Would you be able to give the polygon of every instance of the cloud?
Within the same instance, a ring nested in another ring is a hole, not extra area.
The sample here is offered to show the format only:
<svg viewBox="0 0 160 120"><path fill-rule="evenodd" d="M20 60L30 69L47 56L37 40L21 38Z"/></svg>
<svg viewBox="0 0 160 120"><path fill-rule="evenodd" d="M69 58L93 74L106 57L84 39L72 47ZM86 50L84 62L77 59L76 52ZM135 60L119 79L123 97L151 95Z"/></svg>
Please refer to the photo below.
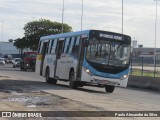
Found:
<svg viewBox="0 0 160 120"><path fill-rule="evenodd" d="M24 25L28 22L42 18L49 19L55 21L62 22L62 4L63 0L5 0L0 0L0 14L0 20L4 20L4 40L15 39L23 36L24 31L23 30ZM155 26L155 2L150 0L124 0L124 33L129 35L133 38L135 37L140 43L147 47L150 46L152 47L154 45L153 40L154 42ZM98 29L116 32L121 32L122 28L122 0L83 0L84 4L83 25L83 29ZM81 30L81 14L82 0L64 0L65 5L64 18L64 22L72 26L74 31ZM160 14L159 9L160 1L158 7L157 36L157 42L160 48L160 22L159 24L160 18Z"/></svg>

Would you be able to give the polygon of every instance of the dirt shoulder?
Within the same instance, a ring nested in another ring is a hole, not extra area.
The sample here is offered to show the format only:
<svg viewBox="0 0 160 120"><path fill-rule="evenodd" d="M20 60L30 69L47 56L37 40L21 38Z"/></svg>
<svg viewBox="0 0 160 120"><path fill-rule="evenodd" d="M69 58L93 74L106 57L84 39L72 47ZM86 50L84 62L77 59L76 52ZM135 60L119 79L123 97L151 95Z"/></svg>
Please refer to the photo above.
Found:
<svg viewBox="0 0 160 120"><path fill-rule="evenodd" d="M18 111L37 111L35 110L42 111L61 111L80 110L96 110L101 108L99 108L87 105L86 104L75 101L62 97L52 94L47 93L38 89L32 88L31 89L30 85L39 85L46 84L42 82L30 81L26 81L14 80L14 78L12 78L5 76L1 76L0 79L0 110L3 111L11 111L9 110Z"/></svg>

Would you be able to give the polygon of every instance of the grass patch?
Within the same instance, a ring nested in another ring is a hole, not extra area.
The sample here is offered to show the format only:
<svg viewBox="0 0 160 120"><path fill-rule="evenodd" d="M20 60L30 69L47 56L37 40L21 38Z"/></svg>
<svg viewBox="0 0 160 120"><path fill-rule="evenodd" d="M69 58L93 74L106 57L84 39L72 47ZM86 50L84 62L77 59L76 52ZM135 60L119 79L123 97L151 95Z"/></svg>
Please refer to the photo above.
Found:
<svg viewBox="0 0 160 120"><path fill-rule="evenodd" d="M133 70L130 74L130 75L141 76L154 77L154 72L152 71L145 71L145 69L142 73L142 70ZM160 73L156 73L155 76L156 77L160 77Z"/></svg>

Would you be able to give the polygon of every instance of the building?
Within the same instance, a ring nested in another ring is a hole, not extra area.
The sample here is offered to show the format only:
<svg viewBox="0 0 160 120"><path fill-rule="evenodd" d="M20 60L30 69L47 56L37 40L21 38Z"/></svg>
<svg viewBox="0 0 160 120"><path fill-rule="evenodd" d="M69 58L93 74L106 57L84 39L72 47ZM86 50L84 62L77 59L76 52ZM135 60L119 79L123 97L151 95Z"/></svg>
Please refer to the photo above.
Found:
<svg viewBox="0 0 160 120"><path fill-rule="evenodd" d="M155 49L153 48L147 48L140 47L136 48L133 48L132 55L132 62L135 63L141 63L143 61L145 63L150 64L154 64L155 60ZM156 63L159 64L160 64L160 48L156 48Z"/></svg>
<svg viewBox="0 0 160 120"><path fill-rule="evenodd" d="M132 56L135 57L153 57L154 59L155 53L155 49L153 48L147 48L139 47L137 48L133 48L133 51ZM156 48L156 58L160 60L160 48Z"/></svg>
<svg viewBox="0 0 160 120"><path fill-rule="evenodd" d="M4 55L11 55L15 58L16 57L20 57L20 54L19 49L17 49L13 44L15 43L11 42L0 42L0 57L4 57Z"/></svg>

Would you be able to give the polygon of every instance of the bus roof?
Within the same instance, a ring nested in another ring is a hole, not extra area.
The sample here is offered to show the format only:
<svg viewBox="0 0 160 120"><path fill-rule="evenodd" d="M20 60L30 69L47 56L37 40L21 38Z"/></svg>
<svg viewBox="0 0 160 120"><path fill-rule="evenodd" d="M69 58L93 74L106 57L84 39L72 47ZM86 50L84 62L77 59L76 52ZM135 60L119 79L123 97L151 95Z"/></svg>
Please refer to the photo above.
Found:
<svg viewBox="0 0 160 120"><path fill-rule="evenodd" d="M83 31L71 32L58 34L46 36L41 37L40 40L44 40L56 38L66 37L71 36L75 36L73 35L77 36L76 35L88 34L90 30L85 30Z"/></svg>
<svg viewBox="0 0 160 120"><path fill-rule="evenodd" d="M98 30L82 30L84 31L71 32L58 34L46 36L43 36L39 39L42 40L46 40L60 38L72 36L82 35L84 34L88 34L91 32L89 31L94 31L103 32L115 34L119 35L123 35L120 33L112 32L108 31ZM124 35L122 36L128 36L126 35L122 34Z"/></svg>

